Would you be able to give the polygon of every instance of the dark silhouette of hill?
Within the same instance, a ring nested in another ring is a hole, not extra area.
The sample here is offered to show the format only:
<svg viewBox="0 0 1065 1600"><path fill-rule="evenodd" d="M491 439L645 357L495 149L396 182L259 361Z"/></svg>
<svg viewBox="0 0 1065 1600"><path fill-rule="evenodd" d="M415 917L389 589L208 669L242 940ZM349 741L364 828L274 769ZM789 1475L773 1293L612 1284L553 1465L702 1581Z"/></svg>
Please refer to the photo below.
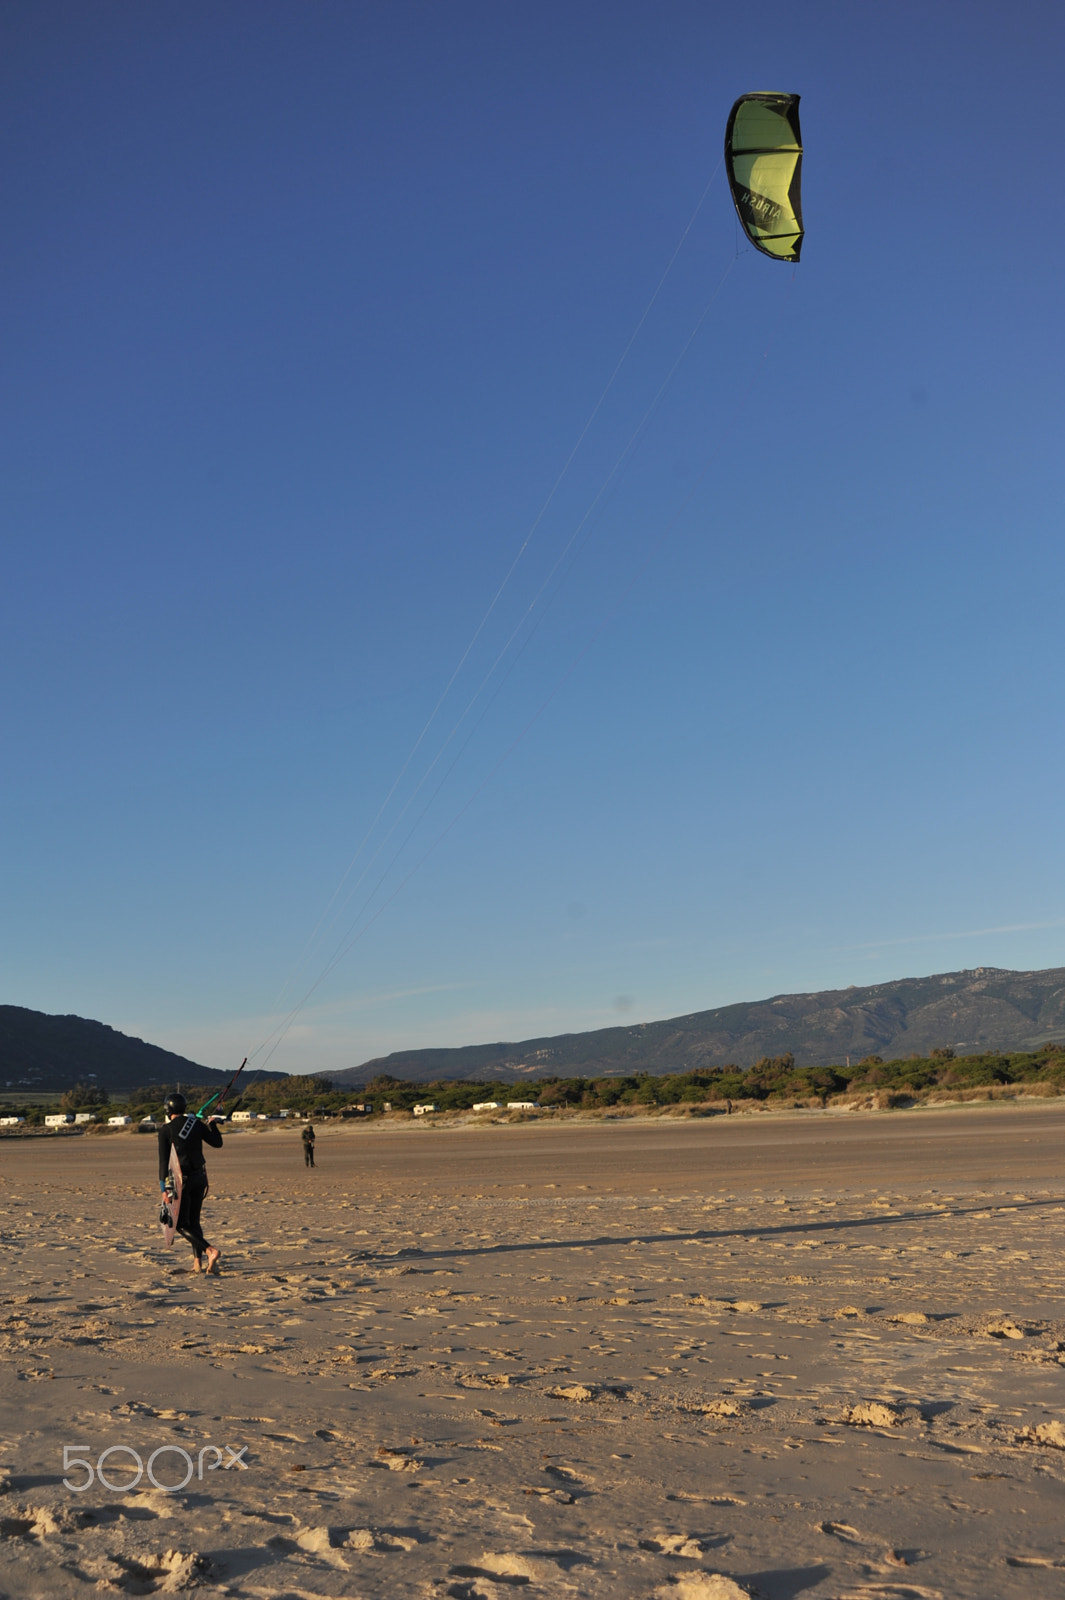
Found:
<svg viewBox="0 0 1065 1600"><path fill-rule="evenodd" d="M778 996L761 1001L737 1004L661 1021L522 1041L395 1053L331 1075L335 1083L364 1084L382 1073L417 1083L460 1078L517 1082L534 1075L585 1076L641 1073L664 1074L732 1064L742 1067L791 1051L797 1066L839 1064L875 1053L887 1059L928 1054L932 1049L951 1046L958 1054L1033 1049L1045 1042L1065 1039L1065 968L1028 972L984 967L921 978L907 978L866 987Z"/></svg>
<svg viewBox="0 0 1065 1600"><path fill-rule="evenodd" d="M34 1092L65 1092L78 1083L92 1082L110 1092L126 1092L152 1084L214 1085L227 1082L231 1074L211 1069L95 1021L72 1015L50 1015L18 1006L0 1005L0 1088L29 1096Z"/></svg>

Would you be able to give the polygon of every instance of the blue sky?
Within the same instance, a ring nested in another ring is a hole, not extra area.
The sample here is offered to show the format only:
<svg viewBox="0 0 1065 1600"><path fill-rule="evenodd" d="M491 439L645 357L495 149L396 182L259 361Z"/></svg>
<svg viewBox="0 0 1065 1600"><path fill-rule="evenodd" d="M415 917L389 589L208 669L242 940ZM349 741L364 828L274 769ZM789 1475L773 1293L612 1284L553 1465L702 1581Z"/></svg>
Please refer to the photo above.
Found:
<svg viewBox="0 0 1065 1600"><path fill-rule="evenodd" d="M235 1065L304 994L308 1000L270 1063L295 1072L350 1065L395 1048L511 1038L660 1017L743 999L985 964L1029 968L1065 963L1065 899L1060 841L1062 504L1060 8L1047 4L765 4L647 3L83 5L9 0L0 17L0 110L4 217L0 637L0 1000L96 1017L217 1066ZM718 160L731 101L759 87L802 93L806 243L796 271L744 249ZM449 744L446 739L516 628L516 640ZM370 843L330 908L336 886L366 834ZM406 763L460 661L445 704Z"/></svg>

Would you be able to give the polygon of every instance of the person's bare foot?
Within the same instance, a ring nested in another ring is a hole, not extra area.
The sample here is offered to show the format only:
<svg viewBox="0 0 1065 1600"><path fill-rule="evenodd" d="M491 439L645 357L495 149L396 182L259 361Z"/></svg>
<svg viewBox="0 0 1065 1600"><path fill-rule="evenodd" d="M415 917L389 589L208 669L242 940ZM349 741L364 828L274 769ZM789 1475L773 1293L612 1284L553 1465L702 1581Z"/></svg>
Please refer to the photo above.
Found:
<svg viewBox="0 0 1065 1600"><path fill-rule="evenodd" d="M220 1252L216 1247L208 1246L206 1253L206 1264L204 1270L207 1274L217 1273L217 1269L220 1258Z"/></svg>

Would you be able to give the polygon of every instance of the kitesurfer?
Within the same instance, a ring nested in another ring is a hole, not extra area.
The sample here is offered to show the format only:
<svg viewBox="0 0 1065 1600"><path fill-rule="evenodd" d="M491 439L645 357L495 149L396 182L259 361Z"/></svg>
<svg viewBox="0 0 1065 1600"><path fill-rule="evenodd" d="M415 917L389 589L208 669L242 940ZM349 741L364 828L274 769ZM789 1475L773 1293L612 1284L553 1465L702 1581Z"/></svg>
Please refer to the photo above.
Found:
<svg viewBox="0 0 1065 1600"><path fill-rule="evenodd" d="M309 1122L302 1130L302 1139L305 1162L305 1166L312 1168L315 1166L314 1150L315 1140L315 1132L313 1127Z"/></svg>
<svg viewBox="0 0 1065 1600"><path fill-rule="evenodd" d="M196 1260L195 1271L215 1272L221 1252L204 1238L200 1219L202 1204L208 1192L208 1179L203 1153L203 1144L220 1149L223 1143L222 1136L214 1120L204 1121L193 1112L189 1114L185 1097L179 1093L172 1093L165 1102L167 1120L158 1133L160 1191L165 1191L172 1148L176 1152L182 1175L182 1185L177 1230L191 1244Z"/></svg>

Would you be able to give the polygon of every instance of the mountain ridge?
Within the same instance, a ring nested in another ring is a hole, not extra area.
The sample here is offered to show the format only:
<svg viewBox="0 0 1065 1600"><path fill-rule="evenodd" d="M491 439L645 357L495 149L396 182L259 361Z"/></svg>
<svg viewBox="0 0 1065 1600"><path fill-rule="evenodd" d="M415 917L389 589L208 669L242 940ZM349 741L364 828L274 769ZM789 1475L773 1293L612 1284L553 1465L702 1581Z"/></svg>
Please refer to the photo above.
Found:
<svg viewBox="0 0 1065 1600"><path fill-rule="evenodd" d="M70 1014L48 1014L18 1006L0 1005L0 1089L23 1094L66 1092L78 1082L92 1082L110 1092L121 1092L156 1084L212 1085L226 1082L231 1074L204 1066L97 1021Z"/></svg>
<svg viewBox="0 0 1065 1600"><path fill-rule="evenodd" d="M792 1053L797 1066L826 1065L873 1054L898 1058L946 1047L971 1053L1030 1049L1050 1040L1065 1040L1065 967L1028 971L980 967L859 987L778 995L653 1022L509 1042L395 1052L340 1071L321 1074L341 1085L365 1084L380 1074L422 1083L457 1078L520 1082L539 1076L593 1076L647 1072L657 1075L730 1065L749 1067L762 1058Z"/></svg>
<svg viewBox="0 0 1065 1600"><path fill-rule="evenodd" d="M947 1046L960 1054L1033 1049L1048 1041L1065 1041L1065 967L1024 971L981 967L860 987L777 995L661 1020L510 1042L393 1052L350 1068L316 1074L346 1088L385 1075L421 1084L450 1078L518 1083L538 1078L672 1073L733 1065L745 1069L763 1058L792 1054L797 1066L841 1064L874 1054L887 1058L920 1055ZM87 1080L117 1094L157 1084L221 1084L230 1076L90 1019L0 1004L0 1087L10 1093L61 1092Z"/></svg>

